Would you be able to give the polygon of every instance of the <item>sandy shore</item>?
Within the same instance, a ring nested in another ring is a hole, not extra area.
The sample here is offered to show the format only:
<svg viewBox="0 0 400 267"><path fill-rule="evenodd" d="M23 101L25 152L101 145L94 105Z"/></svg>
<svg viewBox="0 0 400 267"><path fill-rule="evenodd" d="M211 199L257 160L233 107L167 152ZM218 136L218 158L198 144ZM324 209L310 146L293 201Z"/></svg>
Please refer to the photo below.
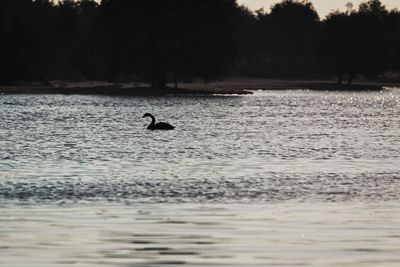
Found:
<svg viewBox="0 0 400 267"><path fill-rule="evenodd" d="M96 86L76 86L60 87L38 86L0 86L0 94L69 94L92 95L106 95L129 96L154 96L177 95L203 95L226 94L239 94L237 95L251 94L251 92L243 89L208 89L206 88L202 89L180 88L176 89L168 87L168 88L135 87L126 87L110 85L98 85Z"/></svg>
<svg viewBox="0 0 400 267"><path fill-rule="evenodd" d="M193 82L195 83L180 83L176 90L171 83L167 88L154 88L138 83L124 83L116 84L105 82L89 81L91 82L61 82L57 81L44 84L38 83L26 83L7 86L0 86L0 94L71 94L94 95L116 95L139 96L189 95L212 95L217 94L240 95L251 94L251 90L298 90L302 89L317 90L361 91L370 90L382 90L386 88L400 87L400 83L392 82L368 81L360 81L350 85L345 84L339 85L333 80L292 80L270 79L237 78L235 79L227 79L209 83Z"/></svg>
<svg viewBox="0 0 400 267"><path fill-rule="evenodd" d="M264 79L242 78L237 78L235 79L228 79L207 84L208 88L229 88L234 89L257 90L303 90L307 89L312 90L335 90L339 91L348 90L362 91L367 90L381 90L385 88L400 88L400 82L393 82L371 81L367 80L357 81L351 85L347 85L347 83L339 85L336 80L300 80L278 79ZM186 87L191 88L199 85L194 83L195 84L185 84Z"/></svg>
<svg viewBox="0 0 400 267"><path fill-rule="evenodd" d="M46 84L36 83L24 83L6 86L0 86L0 94L70 94L93 95L106 95L129 96L155 96L178 95L213 95L217 94L228 95L241 95L252 94L252 92L239 86L232 87L228 84L220 86L219 83L212 83L208 84L202 83L190 83L179 84L179 88L174 88L174 84L168 84L166 88L154 88L142 83L121 83L117 84L108 82L95 81L83 82L65 82L55 81Z"/></svg>

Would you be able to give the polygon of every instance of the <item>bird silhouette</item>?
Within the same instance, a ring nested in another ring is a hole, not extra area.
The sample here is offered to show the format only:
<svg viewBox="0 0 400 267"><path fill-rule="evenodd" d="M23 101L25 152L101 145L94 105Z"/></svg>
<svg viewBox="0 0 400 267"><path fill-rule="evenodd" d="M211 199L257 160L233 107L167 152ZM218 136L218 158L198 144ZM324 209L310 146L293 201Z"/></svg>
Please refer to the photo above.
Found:
<svg viewBox="0 0 400 267"><path fill-rule="evenodd" d="M150 117L152 120L151 124L146 128L149 130L173 130L176 128L170 124L164 122L154 123L156 122L155 118L152 114L148 113L147 113L145 114L144 114L143 118L148 117Z"/></svg>

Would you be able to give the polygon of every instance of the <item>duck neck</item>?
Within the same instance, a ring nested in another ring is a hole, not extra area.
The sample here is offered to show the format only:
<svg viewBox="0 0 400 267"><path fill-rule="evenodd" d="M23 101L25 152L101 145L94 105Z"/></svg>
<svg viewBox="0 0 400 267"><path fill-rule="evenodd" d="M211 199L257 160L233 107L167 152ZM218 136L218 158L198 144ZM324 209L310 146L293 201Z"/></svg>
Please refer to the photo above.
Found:
<svg viewBox="0 0 400 267"><path fill-rule="evenodd" d="M149 125L151 126L155 125L155 117L151 115L150 116L152 120L151 124Z"/></svg>

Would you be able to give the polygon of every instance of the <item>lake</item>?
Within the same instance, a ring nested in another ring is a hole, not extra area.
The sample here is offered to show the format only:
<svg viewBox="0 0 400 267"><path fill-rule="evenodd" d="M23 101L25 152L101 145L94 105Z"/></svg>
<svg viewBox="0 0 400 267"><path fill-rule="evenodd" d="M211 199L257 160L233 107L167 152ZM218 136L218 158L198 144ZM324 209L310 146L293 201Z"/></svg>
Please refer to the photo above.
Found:
<svg viewBox="0 0 400 267"><path fill-rule="evenodd" d="M260 91L248 96L124 98L120 97L47 95L0 95L0 265L11 266L294 266L400 266L400 89L391 89L381 92ZM173 124L177 130L162 132L146 131L149 120L141 117L148 111L159 120Z"/></svg>

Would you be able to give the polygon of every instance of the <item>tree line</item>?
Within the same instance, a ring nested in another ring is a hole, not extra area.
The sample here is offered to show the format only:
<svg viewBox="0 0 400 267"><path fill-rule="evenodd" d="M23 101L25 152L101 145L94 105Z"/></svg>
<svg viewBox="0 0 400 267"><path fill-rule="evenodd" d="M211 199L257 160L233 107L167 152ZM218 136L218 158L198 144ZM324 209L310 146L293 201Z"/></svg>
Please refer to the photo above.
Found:
<svg viewBox="0 0 400 267"><path fill-rule="evenodd" d="M44 81L58 79L73 80L144 81L155 87L163 87L168 82L190 81L197 78L207 81L226 76L237 76L295 78L337 77L339 82L345 79L350 82L358 75L374 78L386 71L400 69L400 11L387 9L379 0L371 0L352 10L350 5L346 12L334 12L321 19L310 2L304 1L285 0L272 6L269 12L261 10L253 12L244 6L239 6L235 0L103 0L99 3L92 0L66 0L55 2L48 0L0 0L0 84L11 83L18 81Z"/></svg>

